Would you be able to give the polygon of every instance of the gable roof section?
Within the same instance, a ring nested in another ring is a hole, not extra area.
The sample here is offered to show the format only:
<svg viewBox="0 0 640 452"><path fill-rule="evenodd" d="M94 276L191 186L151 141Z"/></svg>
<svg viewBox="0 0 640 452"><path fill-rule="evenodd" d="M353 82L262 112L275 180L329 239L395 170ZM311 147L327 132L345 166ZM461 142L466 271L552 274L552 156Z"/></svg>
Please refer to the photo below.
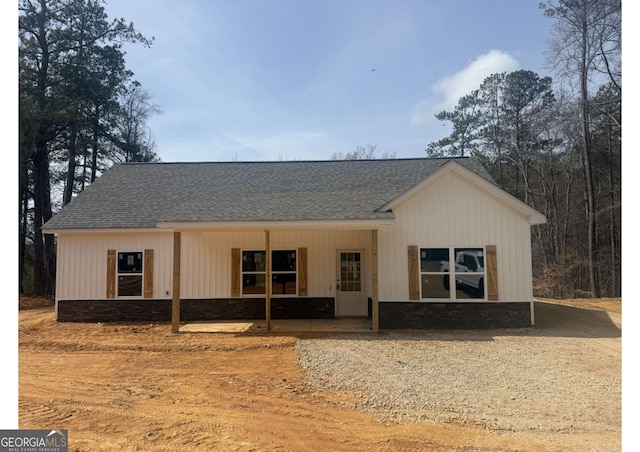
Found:
<svg viewBox="0 0 640 452"><path fill-rule="evenodd" d="M410 159L326 161L186 163L126 163L113 166L48 221L43 229L47 232L76 229L155 228L160 223L234 222L370 220L393 220L393 212L380 207L387 205L432 175L443 165L453 160L490 185L495 184L487 172L475 158Z"/></svg>
<svg viewBox="0 0 640 452"><path fill-rule="evenodd" d="M503 190L494 183L489 181L463 165L461 165L459 161L452 159L442 165L435 171L426 178L390 202L381 207L380 210L392 210L396 207L420 192L424 190L448 172L452 172L460 176L477 189L485 193L510 207L524 217L530 225L541 224L546 223L546 217L542 214L527 204L507 192Z"/></svg>

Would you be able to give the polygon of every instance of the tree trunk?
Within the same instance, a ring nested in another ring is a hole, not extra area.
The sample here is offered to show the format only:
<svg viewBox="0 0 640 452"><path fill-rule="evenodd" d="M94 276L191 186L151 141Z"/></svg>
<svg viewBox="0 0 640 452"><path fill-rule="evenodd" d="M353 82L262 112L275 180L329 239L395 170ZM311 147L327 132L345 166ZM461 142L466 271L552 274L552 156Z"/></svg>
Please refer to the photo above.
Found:
<svg viewBox="0 0 640 452"><path fill-rule="evenodd" d="M45 132L41 126L36 139L36 148L33 157L34 201L34 294L41 296L46 294L47 282L47 273L46 264L50 250L46 247L50 245L45 242L41 229L42 225L51 218L52 214L51 209L49 183L49 164L47 150L47 144L44 137Z"/></svg>
<svg viewBox="0 0 640 452"><path fill-rule="evenodd" d="M617 267L618 263L617 254L617 230L616 226L617 222L617 213L616 202L617 184L613 169L615 158L613 149L614 143L611 131L609 128L608 142L609 154L610 158L609 173L610 196L609 199L610 205L609 224L611 261L610 270L612 283L610 292L612 297L620 296L620 285L618 281L618 271Z"/></svg>
<svg viewBox="0 0 640 452"><path fill-rule="evenodd" d="M63 206L67 204L71 201L73 194L73 190L75 182L76 160L77 122L74 120L71 125L70 136L68 142L68 165L65 188L63 198Z"/></svg>
<svg viewBox="0 0 640 452"><path fill-rule="evenodd" d="M98 142L99 136L98 123L98 119L95 118L93 129L92 157L91 166L91 183L93 183L97 176L98 154ZM98 114L98 111L96 111L96 118Z"/></svg>
<svg viewBox="0 0 640 452"><path fill-rule="evenodd" d="M587 239L590 289L591 295L594 298L599 296L599 288L595 264L597 255L597 242L595 208L595 198L593 182L591 154L591 142L589 126L589 117L588 72L588 57L587 52L588 46L587 37L588 33L587 12L585 7L582 17L582 43L580 67L581 103L581 113L582 139L581 154L585 184L585 191L587 207L587 223L588 235Z"/></svg>
<svg viewBox="0 0 640 452"><path fill-rule="evenodd" d="M24 268L26 252L27 229L28 223L28 206L29 196L28 183L25 179L21 184L20 203L20 211L21 215L20 222L19 245L19 288L20 294L25 294L24 285ZM23 177L27 177L25 174Z"/></svg>

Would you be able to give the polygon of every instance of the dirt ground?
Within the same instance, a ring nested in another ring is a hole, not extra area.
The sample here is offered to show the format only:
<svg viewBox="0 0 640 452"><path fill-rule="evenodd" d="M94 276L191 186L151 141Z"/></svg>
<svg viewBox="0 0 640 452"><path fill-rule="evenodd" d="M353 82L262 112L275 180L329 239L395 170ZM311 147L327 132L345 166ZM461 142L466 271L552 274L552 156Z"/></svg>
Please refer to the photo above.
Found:
<svg viewBox="0 0 640 452"><path fill-rule="evenodd" d="M510 433L490 431L472 423L381 423L377 416L344 408L352 393L309 390L294 347L299 336L268 334L251 335L171 333L170 324L88 324L55 322L52 300L21 299L19 319L19 429L68 429L70 451L179 451L188 450L261 451L395 451L435 450L456 451L535 451L576 450L572 446L586 442L589 450L618 450L605 448L610 436L539 432ZM585 312L595 309L621 314L621 301L617 300L546 300L540 303L567 304ZM561 328L562 320L550 315L541 319ZM590 337L598 337L598 332L589 327ZM576 336L575 332L566 332L568 340ZM610 372L621 372L614 365ZM611 342L603 343L603 347L611 347ZM611 337L611 330L601 337Z"/></svg>

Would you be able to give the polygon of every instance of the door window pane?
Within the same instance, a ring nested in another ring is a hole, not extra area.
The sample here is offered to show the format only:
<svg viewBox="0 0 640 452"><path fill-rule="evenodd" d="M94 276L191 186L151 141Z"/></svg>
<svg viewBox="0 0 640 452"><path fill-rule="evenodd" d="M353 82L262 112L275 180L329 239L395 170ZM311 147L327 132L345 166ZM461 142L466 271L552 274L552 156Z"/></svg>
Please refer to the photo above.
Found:
<svg viewBox="0 0 640 452"><path fill-rule="evenodd" d="M354 291L358 292L362 290L361 277L361 253L341 253L341 291L346 292Z"/></svg>

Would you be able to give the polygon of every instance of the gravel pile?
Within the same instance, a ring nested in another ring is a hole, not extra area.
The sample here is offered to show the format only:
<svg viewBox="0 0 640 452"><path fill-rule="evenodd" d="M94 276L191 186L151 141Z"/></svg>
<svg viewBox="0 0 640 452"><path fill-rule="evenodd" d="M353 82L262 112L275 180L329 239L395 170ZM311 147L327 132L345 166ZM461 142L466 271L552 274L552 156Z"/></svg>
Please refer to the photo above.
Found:
<svg viewBox="0 0 640 452"><path fill-rule="evenodd" d="M526 331L510 335L508 329L502 336L493 332L393 332L372 336L347 335L299 340L296 345L301 365L306 372L309 386L313 389L351 391L356 395L355 402L349 404L351 408L378 414L382 422L430 420L440 422L475 423L494 430L509 431L578 432L612 430L621 424L621 357L602 352L601 348L585 339L528 335Z"/></svg>

